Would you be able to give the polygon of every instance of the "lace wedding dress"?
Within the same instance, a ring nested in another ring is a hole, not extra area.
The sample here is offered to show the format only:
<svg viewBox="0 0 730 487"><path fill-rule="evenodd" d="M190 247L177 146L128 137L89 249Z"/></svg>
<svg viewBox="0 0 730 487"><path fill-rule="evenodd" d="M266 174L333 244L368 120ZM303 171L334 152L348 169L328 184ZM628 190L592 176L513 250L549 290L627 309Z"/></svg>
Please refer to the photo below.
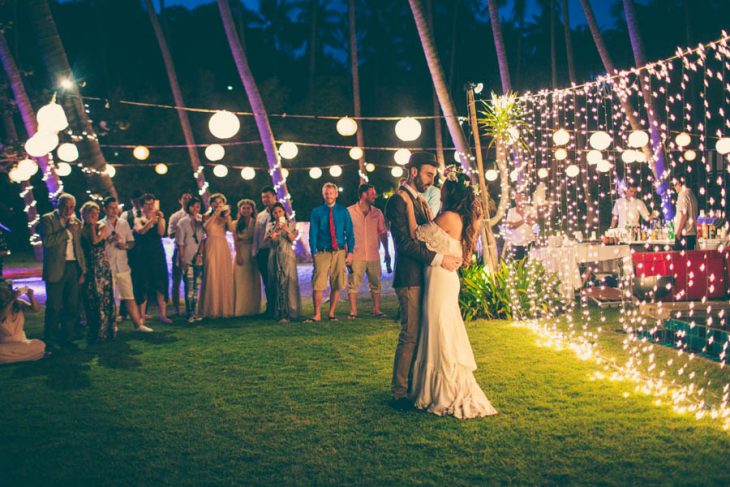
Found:
<svg viewBox="0 0 730 487"><path fill-rule="evenodd" d="M441 267L430 266L426 268L422 321L414 365L411 389L408 394L417 407L441 416L450 415L461 419L488 416L497 413L475 380L473 372L477 367L467 333L460 312L458 299L460 284L457 272L447 270ZM461 242L451 237L434 222L417 227L416 238L426 243L428 249L444 254L462 256Z"/></svg>

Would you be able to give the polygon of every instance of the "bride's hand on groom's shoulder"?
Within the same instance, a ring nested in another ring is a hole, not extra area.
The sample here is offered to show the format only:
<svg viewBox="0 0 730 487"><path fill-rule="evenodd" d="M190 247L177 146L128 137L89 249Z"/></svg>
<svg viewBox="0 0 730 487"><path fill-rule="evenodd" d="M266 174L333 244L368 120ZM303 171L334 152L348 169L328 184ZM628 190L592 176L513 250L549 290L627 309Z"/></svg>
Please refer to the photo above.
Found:
<svg viewBox="0 0 730 487"><path fill-rule="evenodd" d="M462 259L456 256L452 255L445 255L440 266L449 271L454 271L460 267L462 263Z"/></svg>

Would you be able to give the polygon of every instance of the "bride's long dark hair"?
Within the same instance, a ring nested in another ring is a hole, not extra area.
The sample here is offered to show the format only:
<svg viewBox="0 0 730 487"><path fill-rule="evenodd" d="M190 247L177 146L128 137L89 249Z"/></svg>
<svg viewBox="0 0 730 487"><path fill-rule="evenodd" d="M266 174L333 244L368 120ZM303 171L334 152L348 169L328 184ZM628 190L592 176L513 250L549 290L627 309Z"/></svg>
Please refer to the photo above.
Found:
<svg viewBox="0 0 730 487"><path fill-rule="evenodd" d="M456 213L460 216L463 223L461 239L463 255L463 266L466 267L471 263L471 257L474 251L478 234L479 224L482 214L482 209L480 201L477 198L472 187L467 184L468 179L466 175L462 174L458 174L456 180L446 179L442 187L441 198L442 196L442 206L441 211L452 211Z"/></svg>

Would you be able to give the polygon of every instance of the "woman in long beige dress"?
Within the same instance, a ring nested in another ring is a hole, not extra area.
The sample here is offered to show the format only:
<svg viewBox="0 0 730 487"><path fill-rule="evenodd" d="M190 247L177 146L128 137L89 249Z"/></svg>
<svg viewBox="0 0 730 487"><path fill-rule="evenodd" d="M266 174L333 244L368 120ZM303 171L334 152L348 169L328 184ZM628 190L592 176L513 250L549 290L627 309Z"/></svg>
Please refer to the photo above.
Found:
<svg viewBox="0 0 730 487"><path fill-rule="evenodd" d="M0 280L0 339L0 363L9 363L40 360L45 354L45 343L37 339L28 339L24 330L24 310L38 311L40 307L34 296L32 289L22 287L15 292L8 281ZM20 298L21 293L26 295L27 300Z"/></svg>
<svg viewBox="0 0 730 487"><path fill-rule="evenodd" d="M238 218L234 224L235 231L234 235L236 252L234 270L234 316L241 316L255 315L261 313L261 277L256 262L252 259L251 250L255 224L256 206L254 201L249 199L242 199L238 204Z"/></svg>
<svg viewBox="0 0 730 487"><path fill-rule="evenodd" d="M234 230L230 208L224 195L217 193L210 196L210 208L204 224L207 236L205 241L204 254L204 272L199 305L200 309L199 314L208 318L233 317L233 270L231 254L225 232Z"/></svg>

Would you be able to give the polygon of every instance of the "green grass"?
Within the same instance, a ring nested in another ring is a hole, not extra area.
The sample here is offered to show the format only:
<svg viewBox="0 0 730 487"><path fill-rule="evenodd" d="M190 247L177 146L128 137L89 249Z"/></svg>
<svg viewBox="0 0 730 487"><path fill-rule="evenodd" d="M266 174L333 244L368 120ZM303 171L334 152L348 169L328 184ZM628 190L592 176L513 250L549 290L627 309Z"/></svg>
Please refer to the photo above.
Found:
<svg viewBox="0 0 730 487"><path fill-rule="evenodd" d="M389 320L361 319L316 325L278 324L253 320L229 320L197 325L157 326L159 332L149 336L133 335L126 323L117 341L35 363L0 367L1 402L0 485L137 485L366 484L387 485L596 484L609 485L681 484L729 485L730 434L714 422L693 420L652 404L652 398L639 395L622 396L625 384L588 380L596 365L580 361L570 352L537 347L533 333L505 322L476 321L467 325L479 368L475 376L501 414L489 418L461 421L415 411L401 412L390 408L388 388L398 325ZM29 333L36 336L40 328L40 316L30 319ZM395 300L388 298L384 309L393 315Z"/></svg>

